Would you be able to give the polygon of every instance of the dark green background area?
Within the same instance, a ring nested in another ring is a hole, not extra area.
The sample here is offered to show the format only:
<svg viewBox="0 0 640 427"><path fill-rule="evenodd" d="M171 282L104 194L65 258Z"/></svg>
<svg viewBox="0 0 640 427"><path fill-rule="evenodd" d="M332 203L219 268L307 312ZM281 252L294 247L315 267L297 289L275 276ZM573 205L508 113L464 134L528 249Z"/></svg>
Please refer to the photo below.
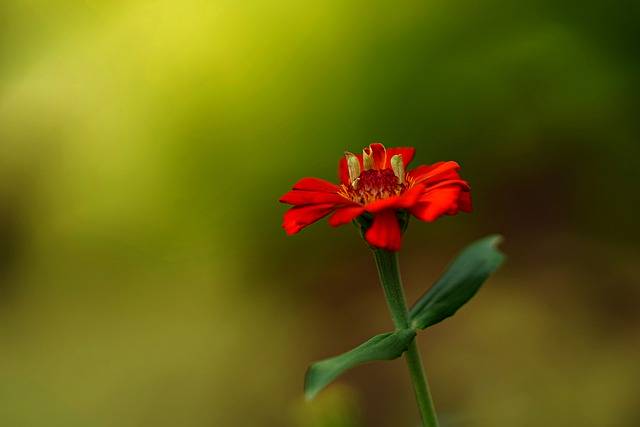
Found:
<svg viewBox="0 0 640 427"><path fill-rule="evenodd" d="M371 255L350 225L335 230L322 222L289 239L279 227L284 208L276 200L301 176L335 179L337 162L344 150L357 151L372 141L418 148L414 165L456 159L473 190L475 211L429 224L411 221L401 257L409 302L417 298L464 245L491 232L504 234L508 262L457 315L419 336L437 408L448 426L637 426L640 422L639 261L640 143L640 12L637 2L372 1L122 1L105 4L84 1L4 0L0 4L0 425L37 427L220 426L314 427L415 426L417 415L405 367L400 361L358 367L308 405L302 398L303 375L308 363L342 352L391 326Z"/></svg>

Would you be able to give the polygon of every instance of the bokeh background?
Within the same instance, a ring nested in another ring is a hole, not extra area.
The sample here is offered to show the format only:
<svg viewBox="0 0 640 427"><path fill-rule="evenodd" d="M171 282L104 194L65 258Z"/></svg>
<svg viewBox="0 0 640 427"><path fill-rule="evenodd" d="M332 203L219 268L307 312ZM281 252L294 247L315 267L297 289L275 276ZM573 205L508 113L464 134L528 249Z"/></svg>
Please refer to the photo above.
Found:
<svg viewBox="0 0 640 427"><path fill-rule="evenodd" d="M301 397L303 373L310 362L348 350L368 337L392 329L370 254L352 226L333 229L321 223L289 239L279 227L285 207L275 201L302 175L335 179L337 161L345 149L356 151L372 141L417 147L416 164L456 159L473 187L475 213L410 225L401 259L409 300L419 297L455 254L471 240L495 232L504 233L508 262L459 314L418 337L444 426L589 426L632 427L640 425L640 227L638 223L640 163L640 10L636 1L413 1L158 1L2 0L0 4L0 425L10 427L248 426L307 427L417 426L417 413L403 361L372 364L355 369L310 404Z"/></svg>

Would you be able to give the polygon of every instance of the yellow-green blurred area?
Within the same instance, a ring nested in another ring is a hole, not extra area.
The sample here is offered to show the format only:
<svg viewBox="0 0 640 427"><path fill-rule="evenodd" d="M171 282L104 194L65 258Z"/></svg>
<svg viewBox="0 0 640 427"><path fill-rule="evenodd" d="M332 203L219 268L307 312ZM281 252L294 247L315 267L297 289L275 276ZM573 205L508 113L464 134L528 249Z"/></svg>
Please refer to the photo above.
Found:
<svg viewBox="0 0 640 427"><path fill-rule="evenodd" d="M284 207L276 201L300 176L315 176L335 181L337 161L345 150L356 151L376 139L390 146L416 146L416 164L456 159L473 188L475 212L428 223L411 222L401 257L408 298L415 301L459 250L476 238L495 232L504 234L508 262L456 316L418 336L443 426L587 426L632 427L640 425L640 228L638 222L640 167L640 11L637 1L394 1L159 1L0 0L0 425L8 427L245 427L416 427L419 420L405 364L400 360L357 367L309 404L302 399L302 380L308 363L340 353L392 327L370 253L351 225L335 229L322 222L290 238L279 228Z"/></svg>

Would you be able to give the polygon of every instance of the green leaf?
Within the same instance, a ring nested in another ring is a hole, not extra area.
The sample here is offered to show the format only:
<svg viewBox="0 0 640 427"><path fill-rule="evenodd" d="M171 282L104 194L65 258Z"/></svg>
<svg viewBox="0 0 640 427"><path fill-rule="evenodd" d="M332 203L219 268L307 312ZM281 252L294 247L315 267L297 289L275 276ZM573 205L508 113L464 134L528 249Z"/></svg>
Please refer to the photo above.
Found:
<svg viewBox="0 0 640 427"><path fill-rule="evenodd" d="M502 237L498 235L492 235L479 240L471 244L460 253L437 282L422 296L410 310L411 327L423 329L435 324L451 316L475 294L484 282L502 263L505 257L496 247L502 241Z"/></svg>
<svg viewBox="0 0 640 427"><path fill-rule="evenodd" d="M306 373L305 382L305 395L307 399L312 399L325 387L341 374L347 370L357 365L377 360L390 360L400 357L417 334L413 329L405 329L378 335L375 336L359 346L348 352L334 357L317 362L310 366Z"/></svg>

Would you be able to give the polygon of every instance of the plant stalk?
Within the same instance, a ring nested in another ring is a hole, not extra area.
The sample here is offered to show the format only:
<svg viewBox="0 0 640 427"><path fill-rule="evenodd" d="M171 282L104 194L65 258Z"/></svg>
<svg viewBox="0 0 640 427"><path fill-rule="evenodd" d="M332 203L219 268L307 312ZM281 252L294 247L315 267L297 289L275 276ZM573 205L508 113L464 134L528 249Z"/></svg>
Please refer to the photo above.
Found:
<svg viewBox="0 0 640 427"><path fill-rule="evenodd" d="M410 322L399 268L398 253L374 248L374 256L380 279L391 315L396 329L410 329ZM418 348L415 339L410 344L406 352L406 359L416 399L421 417L423 427L439 427L432 399Z"/></svg>

